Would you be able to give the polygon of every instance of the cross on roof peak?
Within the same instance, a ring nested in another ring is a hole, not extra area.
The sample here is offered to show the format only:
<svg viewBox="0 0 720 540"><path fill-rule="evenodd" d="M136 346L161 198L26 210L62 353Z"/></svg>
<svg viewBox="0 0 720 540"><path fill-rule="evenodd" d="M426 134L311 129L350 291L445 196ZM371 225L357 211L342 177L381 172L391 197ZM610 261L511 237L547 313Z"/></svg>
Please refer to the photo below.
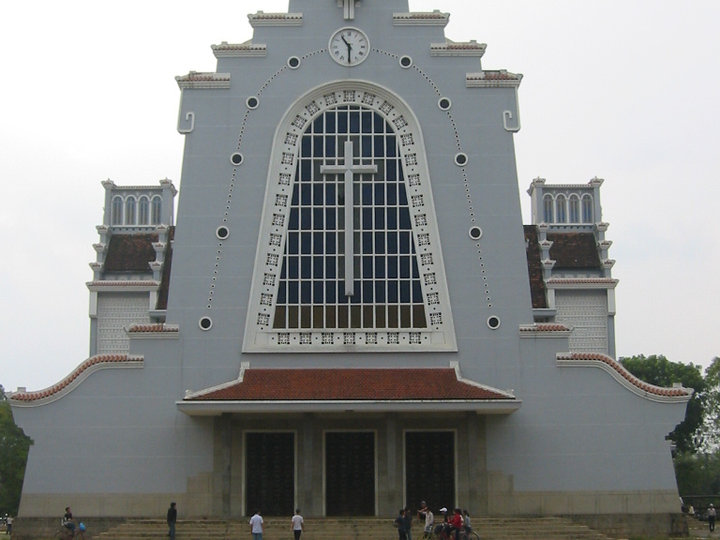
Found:
<svg viewBox="0 0 720 540"><path fill-rule="evenodd" d="M337 0L338 7L343 7L344 15L344 20L353 20L355 16L355 8L356 0Z"/></svg>

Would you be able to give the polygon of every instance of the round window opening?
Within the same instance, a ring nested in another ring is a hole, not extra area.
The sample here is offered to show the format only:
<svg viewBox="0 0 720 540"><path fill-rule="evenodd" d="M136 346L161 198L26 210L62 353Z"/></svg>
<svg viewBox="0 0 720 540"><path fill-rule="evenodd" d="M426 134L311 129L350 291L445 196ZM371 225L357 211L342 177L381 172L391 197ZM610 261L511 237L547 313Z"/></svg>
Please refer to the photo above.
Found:
<svg viewBox="0 0 720 540"><path fill-rule="evenodd" d="M464 153L460 153L456 154L455 159L455 164L459 166L463 166L467 164L468 160L468 156Z"/></svg>
<svg viewBox="0 0 720 540"><path fill-rule="evenodd" d="M300 62L301 63L299 58L295 56L292 56L288 59L287 64L291 69L296 69L300 66Z"/></svg>
<svg viewBox="0 0 720 540"><path fill-rule="evenodd" d="M481 238L483 233L481 228L476 226L470 228L469 233L470 238L474 240L477 240Z"/></svg>
<svg viewBox="0 0 720 540"><path fill-rule="evenodd" d="M249 109L256 109L259 105L259 100L256 96L247 97L246 104Z"/></svg>
<svg viewBox="0 0 720 540"><path fill-rule="evenodd" d="M401 67L406 69L412 66L413 62L411 57L409 56L402 56L399 60L400 65Z"/></svg>
<svg viewBox="0 0 720 540"><path fill-rule="evenodd" d="M231 155L230 159L232 164L237 166L242 164L243 160L244 159L242 154L237 152Z"/></svg>
<svg viewBox="0 0 720 540"><path fill-rule="evenodd" d="M218 239L223 240L227 239L229 236L230 231L229 230L226 226L221 226L216 229L216 235Z"/></svg>
<svg viewBox="0 0 720 540"><path fill-rule="evenodd" d="M489 316L487 320L487 324L490 329L497 329L500 325L500 319L496 316Z"/></svg>
<svg viewBox="0 0 720 540"><path fill-rule="evenodd" d="M203 316L199 321L199 326L201 330L206 331L211 329L213 324L211 318L207 316Z"/></svg>
<svg viewBox="0 0 720 540"><path fill-rule="evenodd" d="M438 101L438 105L441 110L446 111L450 109L452 104L450 99L445 97L443 97Z"/></svg>

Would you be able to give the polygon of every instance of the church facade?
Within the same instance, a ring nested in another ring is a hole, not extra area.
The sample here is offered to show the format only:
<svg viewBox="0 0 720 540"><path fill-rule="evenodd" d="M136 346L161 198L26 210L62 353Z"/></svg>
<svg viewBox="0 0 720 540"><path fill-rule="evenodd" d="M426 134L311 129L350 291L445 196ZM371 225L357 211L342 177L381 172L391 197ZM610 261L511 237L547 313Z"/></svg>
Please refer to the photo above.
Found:
<svg viewBox="0 0 720 540"><path fill-rule="evenodd" d="M288 13L256 13L248 16L255 33L249 43L213 45L218 70L176 77L182 94L178 130L186 138L176 224L173 183L123 187L105 181L105 210L90 283L91 355L60 383L40 391L19 390L9 396L17 423L33 438L19 515L52 516L69 504L82 516L158 516L175 499L185 516L231 518L252 514L289 515L299 505L307 516L389 516L404 505L463 506L474 515L575 515L598 521L649 515L661 527L680 508L667 435L682 420L691 389L653 387L634 378L614 360L614 279L600 203L600 178L585 183L551 185L538 178L531 183L532 225L522 226L512 135L520 129L517 94L522 75L480 67L485 44L451 41L443 33L450 14L409 12L408 0L290 0Z"/></svg>

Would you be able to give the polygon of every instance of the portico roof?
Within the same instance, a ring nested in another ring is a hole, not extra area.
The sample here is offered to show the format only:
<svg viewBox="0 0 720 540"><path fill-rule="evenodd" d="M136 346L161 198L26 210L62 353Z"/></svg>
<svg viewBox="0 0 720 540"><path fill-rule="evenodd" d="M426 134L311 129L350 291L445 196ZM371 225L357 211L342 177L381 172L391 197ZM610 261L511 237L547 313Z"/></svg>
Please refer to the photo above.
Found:
<svg viewBox="0 0 720 540"><path fill-rule="evenodd" d="M188 394L176 406L187 415L216 415L227 413L340 412L348 411L369 412L426 412L430 411L449 412L472 411L483 414L509 414L520 408L521 402L511 392L497 389L461 377L457 366L432 368L339 368L279 369L251 368L245 363L237 380Z"/></svg>

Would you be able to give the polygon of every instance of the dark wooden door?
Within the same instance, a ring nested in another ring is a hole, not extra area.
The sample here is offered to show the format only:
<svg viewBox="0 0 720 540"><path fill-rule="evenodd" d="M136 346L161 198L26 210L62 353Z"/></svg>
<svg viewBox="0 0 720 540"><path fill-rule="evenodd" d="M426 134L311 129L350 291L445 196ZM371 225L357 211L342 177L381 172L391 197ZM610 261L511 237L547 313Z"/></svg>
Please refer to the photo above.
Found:
<svg viewBox="0 0 720 540"><path fill-rule="evenodd" d="M257 510L261 510L264 515L275 516L291 516L294 511L294 435L290 433L271 433L259 432L246 434L246 459L245 468L246 490L246 515L251 515Z"/></svg>
<svg viewBox="0 0 720 540"><path fill-rule="evenodd" d="M375 449L374 432L327 432L325 439L326 503L326 515L331 516L372 516L375 512Z"/></svg>
<svg viewBox="0 0 720 540"><path fill-rule="evenodd" d="M439 508L444 506L451 509L455 506L455 492L454 431L442 431L420 432L410 431L405 433L405 447L406 505L414 510L418 508L421 501L426 501L430 509L436 514Z"/></svg>

